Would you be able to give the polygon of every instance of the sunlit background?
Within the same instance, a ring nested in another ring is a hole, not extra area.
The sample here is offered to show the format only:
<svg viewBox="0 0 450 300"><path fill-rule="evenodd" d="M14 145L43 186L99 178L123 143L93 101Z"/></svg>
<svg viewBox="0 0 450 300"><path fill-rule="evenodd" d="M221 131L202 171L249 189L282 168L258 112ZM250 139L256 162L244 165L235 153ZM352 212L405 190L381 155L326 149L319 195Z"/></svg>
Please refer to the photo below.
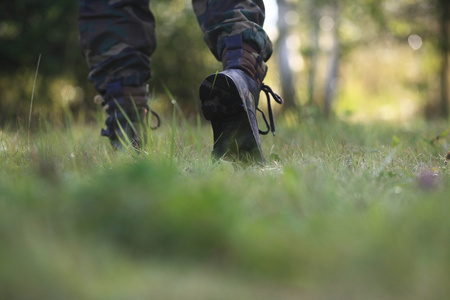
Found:
<svg viewBox="0 0 450 300"><path fill-rule="evenodd" d="M449 14L445 14L447 1L431 0L332 1L266 0L266 21L264 26L275 46L274 54L268 63L269 73L266 79L286 100L285 106L276 112L303 117L312 112L356 122L383 121L399 122L448 116L448 42ZM0 3L0 54L2 65L0 69L0 124L27 124L38 57L42 56L35 86L32 122L44 118L59 118L69 111L88 120L99 110L92 102L95 92L86 79L88 70L78 48L76 20L77 14L76 1L56 1L39 4L24 0ZM150 83L153 95L152 105L164 113L170 111L170 100L163 86L167 87L189 116L198 113L197 89L204 76L221 69L221 64L214 60L204 42L189 0L151 1L151 7L157 18L158 48L152 59L153 77Z"/></svg>
<svg viewBox="0 0 450 300"><path fill-rule="evenodd" d="M305 1L303 6L296 1L277 1L286 7L279 10L276 0L266 2L267 14L266 29L269 34L278 44L282 43L279 32L281 17L286 25L287 31L284 36L285 52L279 55L288 56L288 66L294 77L293 82L296 94L296 100L302 106L314 104L324 109L328 88L333 95L329 100L332 112L338 117L358 122L377 121L408 121L418 117L432 118L448 114L442 108L442 101L448 102L448 99L440 99L444 89L448 85L447 81L442 82L442 71L444 58L437 43L439 24L435 24L439 17L439 3L431 1L319 1L315 3ZM271 73L270 81L281 77L280 61L271 60L269 64L277 73ZM448 26L448 19L446 24L440 26Z"/></svg>

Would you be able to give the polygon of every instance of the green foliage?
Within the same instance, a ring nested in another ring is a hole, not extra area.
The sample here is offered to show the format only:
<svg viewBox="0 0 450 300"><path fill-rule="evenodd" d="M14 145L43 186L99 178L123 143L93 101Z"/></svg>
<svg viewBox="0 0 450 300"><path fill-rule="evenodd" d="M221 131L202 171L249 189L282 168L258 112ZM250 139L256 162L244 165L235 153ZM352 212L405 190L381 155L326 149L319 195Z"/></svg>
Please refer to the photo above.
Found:
<svg viewBox="0 0 450 300"><path fill-rule="evenodd" d="M76 26L77 18L77 1L40 1L19 0L19 1L0 3L0 56L3 64L0 70L0 126L14 122L18 122L23 124L28 114L34 76L39 55L42 54L35 94L38 107L42 114L55 115L63 104L61 93L65 85L69 84L82 87L82 89L89 90L86 80L87 69L78 47L78 34Z"/></svg>
<svg viewBox="0 0 450 300"><path fill-rule="evenodd" d="M210 74L221 68L221 64L215 60L203 40L203 35L195 16L190 3L183 0L178 0L169 2L155 1L151 3L152 10L154 10L156 21L156 31L158 43L157 49L152 59L153 76L152 83L158 89L159 93L165 93L162 85L166 85L175 96L178 103L182 104L184 110L195 111L194 106L198 104L194 101L197 99L198 87L205 77Z"/></svg>
<svg viewBox="0 0 450 300"><path fill-rule="evenodd" d="M11 2L3 2L0 6L0 57L2 57L2 63L1 74L10 74L21 69L34 68L36 64L39 53L42 53L46 61L41 70L43 74L50 75L61 74L61 71L70 71L61 69L64 64L66 59L65 55L67 47L73 47L73 39L76 38L76 1L57 1L59 2L45 1L40 2L25 0Z"/></svg>
<svg viewBox="0 0 450 300"><path fill-rule="evenodd" d="M77 13L76 1L31 2L27 0L0 3L0 55L2 62L0 73L0 126L10 123L18 123L23 124L28 115L34 76L39 53L42 55L35 95L36 104L32 120L36 120L38 114L46 116L63 117L62 110L68 108L75 112L82 110L90 113L97 108L92 101L96 93L87 81L86 77L89 71L78 47ZM182 0L175 1L151 1L151 8L157 20L156 30L158 46L152 60L152 68L153 78L150 83L156 94L165 94L161 84L166 84L183 107L195 111L198 86L205 77L220 67L203 41L203 37L190 4ZM76 95L68 96L66 89L78 88ZM162 111L170 106L169 102L159 103Z"/></svg>

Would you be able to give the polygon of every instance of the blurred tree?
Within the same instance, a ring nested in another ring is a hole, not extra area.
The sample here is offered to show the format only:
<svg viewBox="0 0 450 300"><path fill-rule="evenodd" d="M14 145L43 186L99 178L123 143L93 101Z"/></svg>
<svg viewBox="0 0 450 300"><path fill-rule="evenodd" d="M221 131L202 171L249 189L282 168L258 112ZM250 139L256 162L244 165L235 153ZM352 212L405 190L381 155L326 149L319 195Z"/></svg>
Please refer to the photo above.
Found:
<svg viewBox="0 0 450 300"><path fill-rule="evenodd" d="M431 45L435 50L440 62L433 69L434 74L423 74L420 85L425 87L427 96L429 100L425 107L425 115L430 118L439 117L448 118L449 114L449 97L448 84L450 68L448 58L450 47L450 1L446 0L427 0L405 1L383 0L387 9L379 13L380 16L379 21L383 22L385 29L401 42L407 40L412 48L417 51L421 48L422 41L421 37L425 38L427 43ZM439 82L438 93L430 82ZM414 45L415 39L419 39L421 45ZM413 37L413 33L419 35Z"/></svg>
<svg viewBox="0 0 450 300"><path fill-rule="evenodd" d="M299 106L297 103L297 94L294 82L292 68L291 70L289 59L288 42L287 42L290 32L290 27L286 20L287 15L292 8L292 1L281 0L277 0L278 8L278 19L277 23L278 31L279 32L277 41L275 46L278 60L278 68L280 73L281 95L285 102L284 101L283 110L292 109L299 110Z"/></svg>
<svg viewBox="0 0 450 300"><path fill-rule="evenodd" d="M319 48L319 38L320 28L319 24L320 18L320 13L318 5L316 5L316 1L312 0L309 0L305 2L306 19L310 26L310 46L305 53L309 60L308 77L308 100L307 104L311 106L314 102L315 81L317 69L317 65Z"/></svg>
<svg viewBox="0 0 450 300"><path fill-rule="evenodd" d="M0 126L12 121L21 123L28 118L34 75L39 54L42 54L35 94L34 112L42 116L62 117L55 113L64 111L56 108L63 106L65 89L83 91L80 101L69 104L72 110L98 110L92 100L96 93L87 80L88 69L80 53L78 44L77 17L77 2L72 0L44 1L18 0L16 1L1 1L0 6ZM156 94L165 95L160 99L166 99L163 82L180 104L188 110L198 111L196 100L199 86L204 77L218 70L221 66L210 53L203 40L203 35L198 25L189 0L174 0L172 1L151 1L151 6L157 20L157 31L158 47L152 59L153 77L150 83ZM167 100L163 103L171 103Z"/></svg>
<svg viewBox="0 0 450 300"><path fill-rule="evenodd" d="M332 104L335 97L338 81L339 66L341 57L341 51L339 31L339 25L340 3L337 1L332 1L328 4L330 9L329 15L322 19L321 18L322 23L326 23L322 26L331 31L331 45L329 51L328 65L325 80L325 84L324 109L324 114L327 118L331 115Z"/></svg>
<svg viewBox="0 0 450 300"><path fill-rule="evenodd" d="M339 85L339 66L345 63L355 50L370 51L371 47L394 42L393 47L401 49L408 40L425 38L430 51L418 52L417 60L414 65L425 64L426 73L420 73L414 78L398 78L398 83L409 87L416 92L420 92L424 98L433 99L428 101L434 116L448 117L449 111L449 93L448 86L450 66L448 59L450 44L450 0L416 0L412 1L400 0L314 0L302 1L277 0L280 7L280 18L288 10L296 9L301 15L302 23L296 28L287 26L279 20L280 35L278 43L280 50L284 49L282 43L287 31L295 32L308 37L302 45L302 54L306 60L308 83L306 103L320 105L326 117L333 112L333 104ZM409 44L414 51L420 50L420 46ZM280 61L280 69L286 64ZM439 81L439 88L433 86ZM327 68L321 68L325 63ZM439 63L434 62L439 58Z"/></svg>
<svg viewBox="0 0 450 300"><path fill-rule="evenodd" d="M47 62L41 66L41 71L46 74L59 74L64 63L65 55L69 36L74 35L73 29L76 21L76 2L71 0L47 1L17 0L18 1L1 1L0 6L0 53L2 60L1 74L14 72L21 68L25 68L29 67L34 68L36 65L38 54L42 53Z"/></svg>
<svg viewBox="0 0 450 300"><path fill-rule="evenodd" d="M313 0L302 2L300 9L305 12L305 20L307 20L310 33L310 38L309 45L304 52L309 62L308 66L308 100L307 104L311 105L317 102L315 99L317 66L320 53L327 55L327 66L323 84L323 95L321 101L323 104L323 112L326 117L330 117L333 101L335 97L339 76L339 67L342 56L340 30L339 23L340 13L346 5L345 0ZM332 41L324 45L319 43L322 33L329 35L326 39Z"/></svg>
<svg viewBox="0 0 450 300"><path fill-rule="evenodd" d="M373 45L386 39L389 35L389 20L384 10L384 5L391 0L311 0L299 2L299 10L304 13L304 19L307 20L306 32L309 32L309 40L302 50L308 62L308 105L317 104L322 106L324 115L328 118L332 113L334 100L339 87L339 74L340 66L349 57L352 52L362 46ZM319 82L316 78L319 62L326 62L325 72Z"/></svg>
<svg viewBox="0 0 450 300"><path fill-rule="evenodd" d="M0 125L8 121L27 115L32 88L32 84L39 54L43 54L39 70L39 78L37 90L39 105L45 107L52 104L50 85L53 79L62 77L81 78L81 74L85 72L79 52L72 49L77 49L76 16L76 1L69 0L49 1L16 0L18 1L1 1L0 6L0 56L1 60L0 77Z"/></svg>
<svg viewBox="0 0 450 300"><path fill-rule="evenodd" d="M449 62L448 58L450 46L450 4L449 0L437 0L437 11L439 15L439 26L440 30L439 35L439 48L442 60L441 64L440 77L440 87L441 91L440 96L440 117L448 118L449 114L448 103L449 99L448 84Z"/></svg>

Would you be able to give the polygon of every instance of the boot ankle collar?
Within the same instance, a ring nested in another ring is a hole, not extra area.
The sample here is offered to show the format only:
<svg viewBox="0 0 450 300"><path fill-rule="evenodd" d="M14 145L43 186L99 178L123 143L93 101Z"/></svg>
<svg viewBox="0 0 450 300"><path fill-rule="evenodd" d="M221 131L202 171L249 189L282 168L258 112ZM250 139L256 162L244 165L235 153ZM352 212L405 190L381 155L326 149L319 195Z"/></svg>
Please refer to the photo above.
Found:
<svg viewBox="0 0 450 300"><path fill-rule="evenodd" d="M116 81L107 84L106 92L101 96L104 100L102 105L108 107L108 109L117 109L118 105L123 108L127 108L131 105L131 99L137 107L144 106L142 107L147 107L147 102L148 86L122 86L120 82Z"/></svg>
<svg viewBox="0 0 450 300"><path fill-rule="evenodd" d="M267 72L267 67L260 55L260 51L250 44L243 42L242 35L236 35L232 36L228 36L225 41L226 45L223 51L222 55L223 69L240 69L246 72L251 78L257 82L258 86L260 86Z"/></svg>
<svg viewBox="0 0 450 300"><path fill-rule="evenodd" d="M146 97L148 93L148 85L142 86L122 86L120 82L116 81L117 82L112 82L107 84L106 93L102 96L108 101L112 98L116 98L123 97L127 98L135 96L136 97L142 97L142 96Z"/></svg>

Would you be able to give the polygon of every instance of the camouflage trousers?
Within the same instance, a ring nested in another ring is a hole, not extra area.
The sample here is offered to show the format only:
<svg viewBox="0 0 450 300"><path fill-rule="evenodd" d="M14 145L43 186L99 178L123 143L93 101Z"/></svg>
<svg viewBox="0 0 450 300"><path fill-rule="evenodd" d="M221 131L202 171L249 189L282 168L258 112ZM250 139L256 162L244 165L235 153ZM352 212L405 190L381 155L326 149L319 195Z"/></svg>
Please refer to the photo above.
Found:
<svg viewBox="0 0 450 300"><path fill-rule="evenodd" d="M101 94L105 93L108 83L119 82L123 86L141 86L151 78L150 57L156 48L155 29L155 20L149 6L151 0L78 0L79 6L79 13L78 24L81 50L90 69L89 80ZM222 53L226 46L226 37L240 35L243 42L250 45L256 50L263 61L267 61L272 53L272 44L262 27L266 15L263 0L191 0L199 24L204 33L204 39L207 45L217 60L222 61Z"/></svg>

